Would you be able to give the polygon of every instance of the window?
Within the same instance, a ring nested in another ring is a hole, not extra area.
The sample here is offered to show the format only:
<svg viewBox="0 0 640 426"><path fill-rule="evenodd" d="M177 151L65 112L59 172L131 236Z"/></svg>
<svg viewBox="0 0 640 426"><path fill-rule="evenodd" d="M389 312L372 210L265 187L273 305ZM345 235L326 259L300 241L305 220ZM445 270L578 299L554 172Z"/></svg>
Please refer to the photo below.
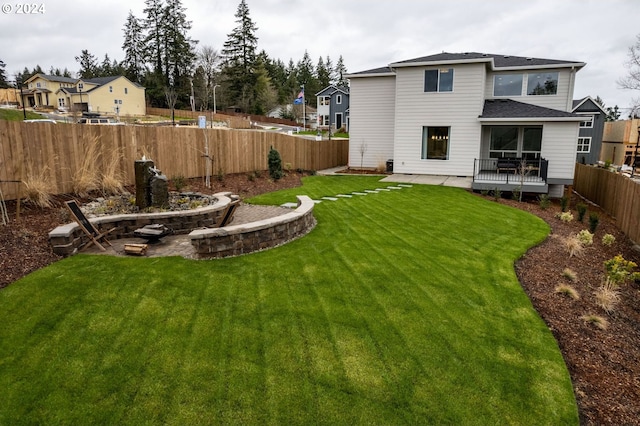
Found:
<svg viewBox="0 0 640 426"><path fill-rule="evenodd" d="M36 85L37 88L41 88L41 83L39 82L37 82Z"/></svg>
<svg viewBox="0 0 640 426"><path fill-rule="evenodd" d="M339 94L337 95L336 96L336 104L341 104L342 102L342 96L343 95Z"/></svg>
<svg viewBox="0 0 640 426"><path fill-rule="evenodd" d="M536 159L540 157L542 140L542 127L523 127L497 126L491 128L490 153L490 158L497 158L510 157L530 159Z"/></svg>
<svg viewBox="0 0 640 426"><path fill-rule="evenodd" d="M124 93L127 94L128 94L128 88L125 87L124 89Z"/></svg>
<svg viewBox="0 0 640 426"><path fill-rule="evenodd" d="M321 96L323 97L318 97L319 103L319 105L330 105L330 97L328 96Z"/></svg>
<svg viewBox="0 0 640 426"><path fill-rule="evenodd" d="M113 92L113 87L111 86L109 86L109 91L110 93Z"/></svg>
<svg viewBox="0 0 640 426"><path fill-rule="evenodd" d="M580 137L578 139L577 152L580 153L589 153L590 151L591 139L590 137Z"/></svg>
<svg viewBox="0 0 640 426"><path fill-rule="evenodd" d="M422 148L421 159L448 160L449 139L450 127L423 127Z"/></svg>
<svg viewBox="0 0 640 426"><path fill-rule="evenodd" d="M553 95L557 94L558 78L558 72L550 72L548 73L529 74L528 76L527 95Z"/></svg>
<svg viewBox="0 0 640 426"><path fill-rule="evenodd" d="M454 71L451 67L447 69L425 70L424 92L453 92L453 81Z"/></svg>
<svg viewBox="0 0 640 426"><path fill-rule="evenodd" d="M494 76L494 96L522 96L522 90L523 74L501 74Z"/></svg>
<svg viewBox="0 0 640 426"><path fill-rule="evenodd" d="M593 123L594 117L592 116L585 116L585 117L584 121L581 121L580 124L580 128L591 128L593 127Z"/></svg>
<svg viewBox="0 0 640 426"><path fill-rule="evenodd" d="M65 99L63 98L58 98L58 102L59 108L64 108L65 106Z"/></svg>
<svg viewBox="0 0 640 426"><path fill-rule="evenodd" d="M329 126L329 115L320 115L319 118L319 122L321 126Z"/></svg>

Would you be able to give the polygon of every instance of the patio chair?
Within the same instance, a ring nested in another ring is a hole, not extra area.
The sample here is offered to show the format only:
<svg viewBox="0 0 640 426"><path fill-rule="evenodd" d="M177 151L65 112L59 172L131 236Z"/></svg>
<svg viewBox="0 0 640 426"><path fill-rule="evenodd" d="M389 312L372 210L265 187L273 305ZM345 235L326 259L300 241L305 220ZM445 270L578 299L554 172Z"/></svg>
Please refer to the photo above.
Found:
<svg viewBox="0 0 640 426"><path fill-rule="evenodd" d="M227 207L221 216L220 221L216 225L216 227L223 227L228 225L232 221L235 211L240 203L240 199L233 199Z"/></svg>
<svg viewBox="0 0 640 426"><path fill-rule="evenodd" d="M102 241L110 246L112 246L110 242L106 238L107 235L116 229L116 227L104 232L100 232L86 217L75 200L65 202L65 203L73 218L90 240L83 248L91 247L91 244L95 244L103 251L107 250L99 243Z"/></svg>

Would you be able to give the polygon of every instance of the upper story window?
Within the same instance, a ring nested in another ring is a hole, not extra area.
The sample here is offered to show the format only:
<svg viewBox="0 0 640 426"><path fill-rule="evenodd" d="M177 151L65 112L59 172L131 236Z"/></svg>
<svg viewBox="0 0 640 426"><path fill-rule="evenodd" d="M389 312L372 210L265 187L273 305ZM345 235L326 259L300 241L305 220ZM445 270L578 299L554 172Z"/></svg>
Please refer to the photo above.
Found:
<svg viewBox="0 0 640 426"><path fill-rule="evenodd" d="M549 72L545 73L532 73L528 74L527 95L553 95L557 94L558 78L558 72Z"/></svg>
<svg viewBox="0 0 640 426"><path fill-rule="evenodd" d="M109 86L109 91L110 93L113 92L113 87L111 86Z"/></svg>
<svg viewBox="0 0 640 426"><path fill-rule="evenodd" d="M592 116L585 116L583 121L580 122L580 128L591 128L593 127L593 123L594 117Z"/></svg>
<svg viewBox="0 0 640 426"><path fill-rule="evenodd" d="M125 87L124 89L124 93L127 94L128 94L128 88Z"/></svg>
<svg viewBox="0 0 640 426"><path fill-rule="evenodd" d="M580 137L579 139L578 137L577 152L580 153L590 153L591 139L590 137Z"/></svg>
<svg viewBox="0 0 640 426"><path fill-rule="evenodd" d="M336 97L336 104L341 104L342 102L342 95L340 94L339 93Z"/></svg>
<svg viewBox="0 0 640 426"><path fill-rule="evenodd" d="M330 97L328 96L320 96L322 97L318 97L319 103L319 105L330 105Z"/></svg>
<svg viewBox="0 0 640 426"><path fill-rule="evenodd" d="M453 82L454 72L453 68L444 69L426 70L425 71L424 88L424 92L453 92Z"/></svg>
<svg viewBox="0 0 640 426"><path fill-rule="evenodd" d="M37 88L41 88L41 83L39 82L37 82L36 85Z"/></svg>
<svg viewBox="0 0 640 426"><path fill-rule="evenodd" d="M523 74L501 74L494 76L494 96L520 96L522 93Z"/></svg>

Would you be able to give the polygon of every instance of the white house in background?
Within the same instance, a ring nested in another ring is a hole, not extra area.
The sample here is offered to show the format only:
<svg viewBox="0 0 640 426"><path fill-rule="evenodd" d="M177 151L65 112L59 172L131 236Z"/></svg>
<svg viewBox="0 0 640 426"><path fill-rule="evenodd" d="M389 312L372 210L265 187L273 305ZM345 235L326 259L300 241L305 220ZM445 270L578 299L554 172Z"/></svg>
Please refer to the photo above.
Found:
<svg viewBox="0 0 640 426"><path fill-rule="evenodd" d="M576 74L586 64L581 62L477 53L444 53L392 63L385 67L349 74L350 84L350 141L349 166L360 167L361 145L366 144L363 167L375 167L388 159L392 159L394 172L400 173L473 177L473 190L492 189L512 190L521 187L524 192L548 193L552 196L561 196L565 185L572 185L580 123L584 117L571 113Z"/></svg>

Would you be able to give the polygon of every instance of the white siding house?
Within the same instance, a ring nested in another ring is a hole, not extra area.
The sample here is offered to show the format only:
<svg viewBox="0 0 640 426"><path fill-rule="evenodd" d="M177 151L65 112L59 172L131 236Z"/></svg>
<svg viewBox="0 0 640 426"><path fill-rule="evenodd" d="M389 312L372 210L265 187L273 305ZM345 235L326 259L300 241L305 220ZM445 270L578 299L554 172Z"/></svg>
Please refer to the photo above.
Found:
<svg viewBox="0 0 640 426"><path fill-rule="evenodd" d="M444 53L393 63L386 67L350 74L351 100L350 144L349 167L375 168L389 155L396 173L441 175L473 177L473 188L513 190L519 185L523 191L557 194L573 182L580 116L571 113L576 72L586 64L579 62L474 53Z"/></svg>

